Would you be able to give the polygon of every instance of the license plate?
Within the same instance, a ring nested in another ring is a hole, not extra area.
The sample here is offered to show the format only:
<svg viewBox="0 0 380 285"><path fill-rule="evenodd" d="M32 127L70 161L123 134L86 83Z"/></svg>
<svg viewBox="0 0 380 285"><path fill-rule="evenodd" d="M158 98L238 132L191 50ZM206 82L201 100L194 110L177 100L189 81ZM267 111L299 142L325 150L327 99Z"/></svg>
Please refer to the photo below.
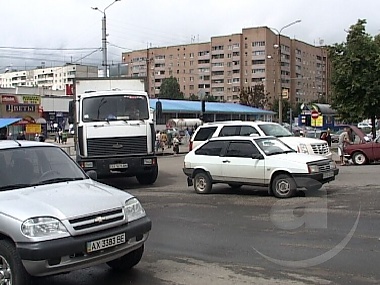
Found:
<svg viewBox="0 0 380 285"><path fill-rule="evenodd" d="M117 169L124 168L128 168L128 164L126 163L119 163L117 164L110 164L109 167L111 169Z"/></svg>
<svg viewBox="0 0 380 285"><path fill-rule="evenodd" d="M334 176L334 172L332 171L328 172L323 173L323 179L325 179L330 178Z"/></svg>
<svg viewBox="0 0 380 285"><path fill-rule="evenodd" d="M125 233L123 233L121 234L94 241L88 242L87 243L87 251L88 253L98 251L107 248L122 244L126 242L125 237Z"/></svg>

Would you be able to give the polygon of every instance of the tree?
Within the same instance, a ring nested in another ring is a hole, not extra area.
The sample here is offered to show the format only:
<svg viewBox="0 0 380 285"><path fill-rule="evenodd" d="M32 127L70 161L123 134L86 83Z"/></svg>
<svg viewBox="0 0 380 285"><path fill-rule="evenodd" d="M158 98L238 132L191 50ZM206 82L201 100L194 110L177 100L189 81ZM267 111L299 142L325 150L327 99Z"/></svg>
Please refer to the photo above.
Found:
<svg viewBox="0 0 380 285"><path fill-rule="evenodd" d="M183 94L180 90L180 86L178 82L177 83L177 79L172 76L170 78L166 78L162 81L158 98L163 99L175 99L179 100L184 99L184 95Z"/></svg>
<svg viewBox="0 0 380 285"><path fill-rule="evenodd" d="M241 90L241 91L239 95L240 99L240 104L259 108L263 109L267 108L269 104L268 99L268 97L269 93L265 93L264 85L262 84L258 84L248 88Z"/></svg>
<svg viewBox="0 0 380 285"><path fill-rule="evenodd" d="M359 19L357 23L351 26L346 37L346 43L336 44L329 49L329 54L333 69L332 68L331 84L333 92L332 101L332 107L338 111L341 119L347 122L357 122L370 117L373 127L372 132L374 136L376 135L375 122L376 117L380 115L380 39L378 35L374 38L365 32L365 28L366 20Z"/></svg>
<svg viewBox="0 0 380 285"><path fill-rule="evenodd" d="M297 117L299 115L300 111L300 104L298 104L298 103L294 106L291 105L289 100L283 100L282 103L282 121L285 122L289 121L288 112L291 108L292 110L292 115L293 117ZM278 115L278 110L279 103L278 105L279 100L280 99L276 98L273 103L273 106L272 111L276 112Z"/></svg>

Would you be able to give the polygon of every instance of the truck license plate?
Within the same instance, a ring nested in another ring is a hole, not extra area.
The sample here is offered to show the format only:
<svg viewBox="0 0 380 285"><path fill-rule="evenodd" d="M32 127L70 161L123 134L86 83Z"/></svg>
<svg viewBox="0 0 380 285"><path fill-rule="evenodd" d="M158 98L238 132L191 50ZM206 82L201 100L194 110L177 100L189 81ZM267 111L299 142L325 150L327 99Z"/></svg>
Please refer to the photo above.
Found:
<svg viewBox="0 0 380 285"><path fill-rule="evenodd" d="M114 246L125 243L126 242L125 237L125 233L123 233L121 234L94 241L88 242L87 243L87 251L88 253L97 251Z"/></svg>
<svg viewBox="0 0 380 285"><path fill-rule="evenodd" d="M110 164L109 167L111 169L117 169L128 168L128 164L126 163L120 163L116 164Z"/></svg>
<svg viewBox="0 0 380 285"><path fill-rule="evenodd" d="M327 172L323 173L323 179L326 179L334 176L334 172L332 171Z"/></svg>

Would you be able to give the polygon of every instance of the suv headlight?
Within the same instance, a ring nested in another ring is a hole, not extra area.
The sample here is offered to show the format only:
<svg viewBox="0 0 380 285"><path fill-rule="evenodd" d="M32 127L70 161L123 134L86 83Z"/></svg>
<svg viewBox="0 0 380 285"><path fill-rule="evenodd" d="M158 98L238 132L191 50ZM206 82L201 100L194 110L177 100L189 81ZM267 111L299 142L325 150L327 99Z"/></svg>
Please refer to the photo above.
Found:
<svg viewBox="0 0 380 285"><path fill-rule="evenodd" d="M309 174L310 173L315 173L319 172L319 168L318 165L308 165Z"/></svg>
<svg viewBox="0 0 380 285"><path fill-rule="evenodd" d="M22 223L21 230L24 235L31 238L46 237L58 235L58 236L64 234L65 236L68 232L64 225L56 218L48 217L38 217L32 218L27 220Z"/></svg>
<svg viewBox="0 0 380 285"><path fill-rule="evenodd" d="M300 153L304 153L308 154L308 152L309 154L308 149L306 144L299 144L299 145L298 149Z"/></svg>
<svg viewBox="0 0 380 285"><path fill-rule="evenodd" d="M127 221L130 222L141 218L145 216L146 215L145 211L140 203L136 198L134 198L127 200L125 203L125 213Z"/></svg>

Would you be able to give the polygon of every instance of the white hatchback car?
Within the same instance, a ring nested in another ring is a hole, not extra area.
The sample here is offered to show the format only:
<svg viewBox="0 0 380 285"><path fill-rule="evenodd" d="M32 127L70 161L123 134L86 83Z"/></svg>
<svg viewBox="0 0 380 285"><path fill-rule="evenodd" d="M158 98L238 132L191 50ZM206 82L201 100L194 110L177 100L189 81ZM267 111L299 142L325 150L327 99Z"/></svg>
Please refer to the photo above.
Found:
<svg viewBox="0 0 380 285"><path fill-rule="evenodd" d="M203 194L211 192L212 184L219 183L225 183L234 188L238 188L244 185L268 186L269 192L279 198L286 198L294 196L298 188L305 188L309 190L319 190L323 184L334 180L339 171L336 167L335 162L320 156L298 153L274 137L255 137L234 136L226 137L212 138L185 155L183 172L187 175L188 186L194 185L195 192Z"/></svg>
<svg viewBox="0 0 380 285"><path fill-rule="evenodd" d="M319 155L323 156L328 159L331 159L332 155L329 147L326 141L314 138L298 137L295 136L284 127L279 124L271 122L247 121L229 121L225 122L219 122L207 123L200 126L197 129L190 139L189 147L189 151L201 144L205 141L213 137L240 136L272 136L276 137L293 149L300 153Z"/></svg>

